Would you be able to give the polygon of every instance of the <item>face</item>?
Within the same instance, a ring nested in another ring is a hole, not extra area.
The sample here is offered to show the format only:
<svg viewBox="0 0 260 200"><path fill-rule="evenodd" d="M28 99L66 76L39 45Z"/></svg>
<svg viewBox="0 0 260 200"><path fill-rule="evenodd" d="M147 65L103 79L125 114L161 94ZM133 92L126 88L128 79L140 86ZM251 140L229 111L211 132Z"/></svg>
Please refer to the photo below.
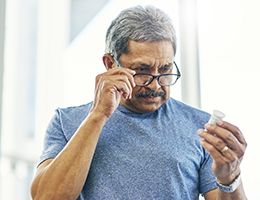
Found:
<svg viewBox="0 0 260 200"><path fill-rule="evenodd" d="M174 54L173 48L171 42L167 41L143 42L129 41L129 50L127 54L122 54L120 58L120 63L122 66L136 71L136 73L143 73L147 74L158 75L167 73L171 73L172 69L170 66L173 62ZM121 104L130 110L138 113L151 112L156 110L169 99L170 95L170 86L160 86L155 78L149 85L145 86L137 86L133 89L132 98L127 100L122 97Z"/></svg>

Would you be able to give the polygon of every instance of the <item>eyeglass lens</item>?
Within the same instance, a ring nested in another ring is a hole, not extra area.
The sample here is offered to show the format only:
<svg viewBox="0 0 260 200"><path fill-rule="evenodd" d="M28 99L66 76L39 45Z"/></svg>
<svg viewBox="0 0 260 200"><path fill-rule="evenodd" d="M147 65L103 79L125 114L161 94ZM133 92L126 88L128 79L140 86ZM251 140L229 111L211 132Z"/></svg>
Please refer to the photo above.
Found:
<svg viewBox="0 0 260 200"><path fill-rule="evenodd" d="M172 74L164 74L157 76L150 75L146 74L136 74L134 77L134 78L136 85L143 86L149 85L153 80L153 79L157 79L159 85L164 86L170 85L174 84L177 80L178 79L178 75Z"/></svg>

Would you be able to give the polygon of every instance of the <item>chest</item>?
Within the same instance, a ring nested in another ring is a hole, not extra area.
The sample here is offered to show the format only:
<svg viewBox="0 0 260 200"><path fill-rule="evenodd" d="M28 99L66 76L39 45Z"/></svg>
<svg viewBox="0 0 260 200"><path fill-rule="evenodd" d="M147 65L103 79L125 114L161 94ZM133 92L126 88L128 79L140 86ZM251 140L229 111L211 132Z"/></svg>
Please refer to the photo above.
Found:
<svg viewBox="0 0 260 200"><path fill-rule="evenodd" d="M118 121L112 121L104 128L96 149L96 156L107 166L111 165L111 160L113 160L111 168L122 166L122 169L127 168L131 166L131 170L135 169L139 170L142 169L147 172L152 169L157 169L161 167L170 171L180 170L187 174L190 170L195 171L199 170L200 164L203 157L202 149L199 143L199 139L196 133L197 127L184 121L173 121L153 119L121 119Z"/></svg>

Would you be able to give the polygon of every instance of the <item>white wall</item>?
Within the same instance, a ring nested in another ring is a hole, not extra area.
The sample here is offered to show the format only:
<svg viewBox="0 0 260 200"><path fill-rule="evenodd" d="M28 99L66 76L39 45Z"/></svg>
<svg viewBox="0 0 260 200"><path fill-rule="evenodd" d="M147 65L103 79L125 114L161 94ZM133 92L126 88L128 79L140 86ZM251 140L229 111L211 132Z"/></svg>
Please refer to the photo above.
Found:
<svg viewBox="0 0 260 200"><path fill-rule="evenodd" d="M260 80L260 61L259 57L260 37L260 25L259 21L260 17L260 2L256 0L199 0L199 43L201 74L201 90L202 108L210 112L214 108L220 109L227 114L226 120L240 127L248 143L248 147L242 165L242 176L247 194L249 199L256 200L260 199L259 188L260 172L259 174L260 164L260 156L259 158L260 147L259 143L260 137L258 128L260 108L259 104L260 100L259 92Z"/></svg>

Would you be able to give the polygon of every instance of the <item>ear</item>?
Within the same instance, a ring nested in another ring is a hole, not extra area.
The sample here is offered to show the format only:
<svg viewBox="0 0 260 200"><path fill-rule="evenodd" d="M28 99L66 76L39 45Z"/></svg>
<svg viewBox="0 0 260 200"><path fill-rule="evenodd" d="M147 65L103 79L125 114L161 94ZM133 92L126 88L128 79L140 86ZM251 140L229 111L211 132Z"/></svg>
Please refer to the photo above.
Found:
<svg viewBox="0 0 260 200"><path fill-rule="evenodd" d="M107 70L110 69L114 68L115 66L115 64L114 59L112 55L108 53L107 53L105 54L104 54L102 58L103 60L103 62Z"/></svg>

